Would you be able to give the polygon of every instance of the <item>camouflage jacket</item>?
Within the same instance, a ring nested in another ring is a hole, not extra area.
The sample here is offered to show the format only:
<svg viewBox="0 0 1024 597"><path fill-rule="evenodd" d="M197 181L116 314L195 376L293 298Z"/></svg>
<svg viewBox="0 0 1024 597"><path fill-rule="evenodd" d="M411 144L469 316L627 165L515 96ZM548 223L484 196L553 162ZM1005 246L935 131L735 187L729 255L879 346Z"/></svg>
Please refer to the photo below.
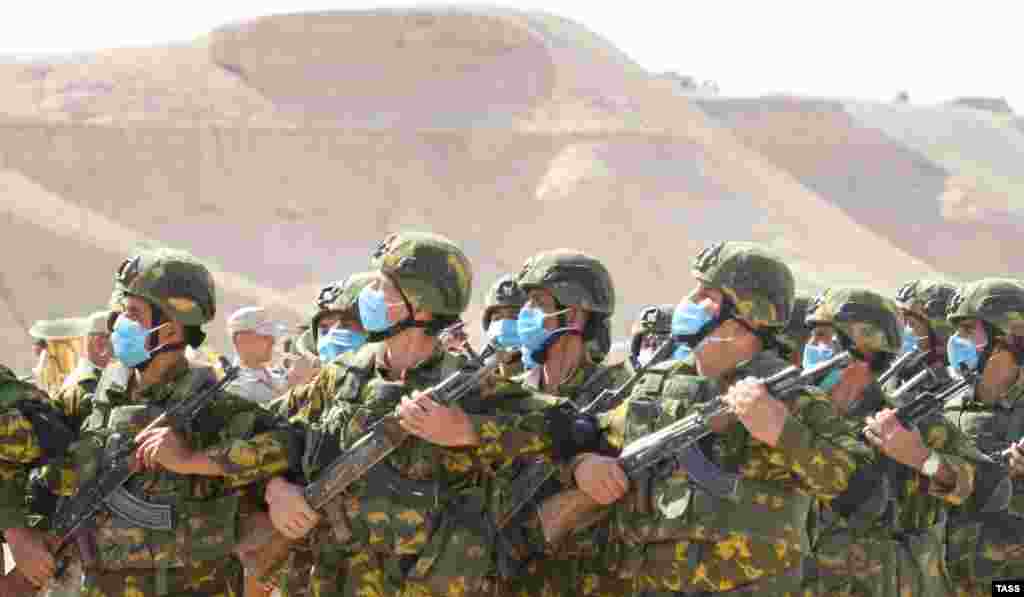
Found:
<svg viewBox="0 0 1024 597"><path fill-rule="evenodd" d="M474 492L482 502L484 479L517 457L549 452L551 444L542 410L554 403L542 398L530 403L486 390L461 403L482 443L476 447L444 448L411 436L347 490L344 504L350 530L350 540L343 545L331 539L322 548L363 549L367 546L385 553L407 556L419 554L427 547L432 517L459 496ZM302 405L292 422L307 432L307 438L328 437L343 450L368 433L374 421L394 413L402 398L434 386L458 369L463 361L438 347L433 356L407 371L399 382L388 381L384 344L370 344L327 365L310 384L292 389L291 399ZM339 453L335 450L310 455L311 445L323 445L323 441L307 441L302 473L310 480ZM405 487L391 492L387 487Z"/></svg>
<svg viewBox="0 0 1024 597"><path fill-rule="evenodd" d="M1004 396L994 403L985 403L974 399L973 390L951 400L947 403L943 414L948 422L958 429L972 441L981 452L989 456L995 456L1007 448L1010 443L1020 440L1024 435L1024 373L1022 373ZM1024 483L1020 480L1015 480L1011 510L1019 514L1024 514Z"/></svg>
<svg viewBox="0 0 1024 597"><path fill-rule="evenodd" d="M8 368L0 365L0 532L9 528L24 527L29 513L26 498L26 487L30 468L40 463L44 456L44 448L40 437L35 431L30 417L18 408L18 402L25 400L47 403L49 399L43 391L28 383L22 381Z"/></svg>
<svg viewBox="0 0 1024 597"><path fill-rule="evenodd" d="M949 486L942 486L918 472L879 453L869 467L876 470L865 474L885 476L889 487L889 502L881 516L859 512L848 518L822 503L820 536L814 548L817 573L819 577L839 579L856 576L863 585L872 586L871 594L880 597L899 594L888 570L905 559L901 555L904 549L911 551L911 560L921 573L914 576L924 584L919 588L922 594L937 595L947 594L949 581L944 559L946 510L966 503L973 493L976 465L985 458L968 439L939 414L919 422L918 429L925 444L940 454L944 463L954 474L955 482ZM877 393L868 395L858 404L855 412L843 415L863 427L863 418L891 405L886 395Z"/></svg>
<svg viewBox="0 0 1024 597"><path fill-rule="evenodd" d="M155 530L140 528L106 511L97 518L97 542L100 565L106 569L146 569L183 567L190 561L214 560L227 557L237 537L237 520L246 486L288 470L287 452L284 448L290 436L280 421L257 405L223 391L199 416L182 436L192 450L201 451L227 472L223 477L184 475L163 469L142 471L133 476L125 486L135 497L151 503L172 506L172 530ZM135 374L129 375L127 386L114 383L94 397L91 413L83 425L80 439L71 447L69 461L50 479L51 487L59 495L73 496L81 483L96 475L103 462L103 451L118 441L129 440L168 407L216 378L209 368L191 368L183 358L164 375L162 382L139 389Z"/></svg>
<svg viewBox="0 0 1024 597"><path fill-rule="evenodd" d="M92 396L95 392L103 370L90 366L84 367L80 365L67 380L62 388L54 394L53 400L69 419L69 423L77 430L91 413Z"/></svg>
<svg viewBox="0 0 1024 597"><path fill-rule="evenodd" d="M722 500L692 486L683 467L633 484L628 495L613 507L612 535L618 538L620 576L639 576L641 586L670 591L722 591L793 570L809 551L807 520L814 497L827 503L844 491L856 470L872 461L872 451L858 439L859 424L836 417L826 396L809 387L783 397L790 411L777 445L773 447L754 439L742 424L734 422L723 432L709 436L700 446L707 456L725 471L740 475L738 501ZM735 381L750 376L764 378L790 365L773 352L763 352L717 381L693 375L692 363L671 360L655 365L638 381L628 401L606 418L610 438L626 444L701 409L704 403L727 390Z"/></svg>

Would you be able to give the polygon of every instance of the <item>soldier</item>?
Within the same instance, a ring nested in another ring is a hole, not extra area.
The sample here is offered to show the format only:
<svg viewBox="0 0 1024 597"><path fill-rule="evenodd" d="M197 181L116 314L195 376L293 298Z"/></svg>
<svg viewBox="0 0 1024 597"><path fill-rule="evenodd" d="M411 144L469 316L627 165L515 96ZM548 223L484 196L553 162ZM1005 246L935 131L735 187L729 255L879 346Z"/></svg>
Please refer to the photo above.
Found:
<svg viewBox="0 0 1024 597"><path fill-rule="evenodd" d="M956 290L955 285L935 280L913 280L903 285L897 292L896 299L902 325L902 343L901 352L905 353L916 348L929 353L927 357L919 366L907 368L889 382L885 389L891 392L910 379L926 366L939 370L946 368L946 344L953 328L946 320L946 309Z"/></svg>
<svg viewBox="0 0 1024 597"><path fill-rule="evenodd" d="M630 482L616 459L587 452L576 457L568 470L580 489L600 504L616 503L606 524L576 533L570 540L589 545L608 545L594 563L633 581L633 593L675 595L752 592L761 595L796 595L801 594L801 561L808 552L807 519L813 499L830 499L844 491L857 468L870 461L871 450L856 438L860 427L836 417L825 395L803 388L788 396L773 397L758 380L790 366L776 353L778 338L793 308L794 282L789 267L757 244L728 242L703 250L693 262L697 286L674 310L673 334L692 348L692 358L663 362L646 373L635 386L630 399L604 419L610 442L621 446L703 408L703 402L720 394L729 411L710 417L711 434L698 451L681 455L684 466ZM698 453L720 471L713 478L732 479L734 490L721 496L691 484L687 471ZM608 595L597 576L584 577L585 594Z"/></svg>
<svg viewBox="0 0 1024 597"><path fill-rule="evenodd" d="M287 325L271 320L263 307L242 307L228 318L227 331L237 354L237 363L240 368L239 377L227 386L226 390L238 396L257 403L265 403L284 394L290 384L287 373L282 369L270 366L275 354L275 345L283 340L288 331Z"/></svg>
<svg viewBox="0 0 1024 597"><path fill-rule="evenodd" d="M634 370L649 364L653 365L652 359L663 342L671 340L671 323L675 305L669 304L645 306L631 328L630 352L629 363Z"/></svg>
<svg viewBox="0 0 1024 597"><path fill-rule="evenodd" d="M1009 513L994 507L981 514L965 509L954 510L949 523L947 555L950 570L959 595L988 595L994 578L1024 577L1024 544L1024 525L1020 516L1024 502L1020 481L1024 476L1022 453L1019 447L1007 448L1024 437L1024 376L1019 375L1024 354L1024 288L1015 280L989 278L965 285L951 299L946 316L955 331L947 341L947 356L952 367L957 370L962 366L977 372L979 376L973 390L948 402L944 413L947 420L971 438L983 453L1001 459L1000 454L1007 451L1010 473L1015 485Z"/></svg>
<svg viewBox="0 0 1024 597"><path fill-rule="evenodd" d="M25 492L29 469L62 457L74 434L43 392L31 384L22 381L8 368L0 365L0 529L20 573L33 585L42 588L52 576L56 565L51 554L52 540L40 529L31 527ZM1 593L5 595L18 594L3 583L13 580L0 578Z"/></svg>
<svg viewBox="0 0 1024 597"><path fill-rule="evenodd" d="M526 300L525 294L516 283L514 276L509 274L501 277L491 286L485 298L482 320L482 327L490 343L498 348L499 369L496 378L508 380L522 373L524 369L522 358L521 343L518 334L518 314Z"/></svg>
<svg viewBox="0 0 1024 597"><path fill-rule="evenodd" d="M404 232L388 236L373 255L374 280L359 293L359 315L372 343L326 364L309 386L293 390L305 394L304 405L292 422L309 428L302 472L309 478L365 434L383 415L398 414L402 428L413 435L347 489L330 521L333 528L316 527L322 516L308 507L300 487L278 478L269 483L266 496L275 528L296 540L316 528L311 592L322 597L337 595L459 595L477 591L491 568L492 536L484 516L484 481L499 464L523 455L548 451L543 418L494 412L507 404L481 396L461 406L443 406L426 391L459 370L458 357L446 351L437 338L441 331L458 321L471 297L472 269L462 250L447 238L426 233Z"/></svg>
<svg viewBox="0 0 1024 597"><path fill-rule="evenodd" d="M104 509L94 522L95 561L87 561L82 593L91 597L143 597L169 595L223 596L240 592L240 569L231 558L246 486L289 468L284 446L290 436L269 413L252 403L228 393L221 393L184 434L163 426L138 433L169 406L216 381L211 369L191 369L184 355L186 346L198 347L206 337L201 326L214 318L216 305L214 282L206 267L186 252L166 248L142 252L125 261L117 271L115 289L123 307L113 326L111 339L118 364L98 390L71 459L77 466L64 468L55 486L70 497L82 481L95 472L105 450L134 435L138 445L134 460L140 470L125 486L143 510L171 508L171 525L157 528Z"/></svg>
<svg viewBox="0 0 1024 597"><path fill-rule="evenodd" d="M900 425L876 381L902 349L902 334L895 303L871 291L854 288L832 288L811 302L806 318L815 338L805 346L805 367L812 366L841 350L848 350L853 357L828 392L839 415L868 423L866 438L883 453L874 464L860 469L845 493L821 505L818 532L805 584L817 594L875 597L938 596L950 594L952 587L944 560L945 524L948 508L965 504L974 493L977 464L986 460L963 434L946 422L939 410L909 430ZM874 435L873 429L881 429L881 435Z"/></svg>

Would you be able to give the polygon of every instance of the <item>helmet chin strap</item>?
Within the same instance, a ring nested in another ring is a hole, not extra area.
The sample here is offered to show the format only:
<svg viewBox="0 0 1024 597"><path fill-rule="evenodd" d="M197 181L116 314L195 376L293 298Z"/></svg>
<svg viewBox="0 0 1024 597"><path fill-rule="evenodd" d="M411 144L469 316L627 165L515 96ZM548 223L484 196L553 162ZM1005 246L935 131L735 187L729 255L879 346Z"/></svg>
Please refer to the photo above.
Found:
<svg viewBox="0 0 1024 597"><path fill-rule="evenodd" d="M171 322L165 319L161 309L154 304L150 303L152 313L153 327L150 334L146 339L147 347L149 350L149 358L132 368L142 373L151 365L155 356L163 353L186 348L185 342L180 342L170 343L157 346L158 338L161 329L170 324Z"/></svg>

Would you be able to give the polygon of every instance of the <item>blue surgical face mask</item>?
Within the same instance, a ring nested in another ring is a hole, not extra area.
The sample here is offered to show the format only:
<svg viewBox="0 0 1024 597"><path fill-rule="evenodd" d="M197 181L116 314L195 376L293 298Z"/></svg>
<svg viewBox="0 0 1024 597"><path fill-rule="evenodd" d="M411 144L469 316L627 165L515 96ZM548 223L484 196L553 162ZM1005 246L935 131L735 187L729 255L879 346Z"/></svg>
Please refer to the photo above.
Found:
<svg viewBox="0 0 1024 597"><path fill-rule="evenodd" d="M912 328L908 325L905 325L901 333L902 337L902 344L901 353L904 354L917 350L919 338L915 334Z"/></svg>
<svg viewBox="0 0 1024 597"><path fill-rule="evenodd" d="M687 298L682 300L674 310L672 319L671 330L673 336L687 336L697 334L712 321L712 317L702 305L693 302Z"/></svg>
<svg viewBox="0 0 1024 597"><path fill-rule="evenodd" d="M339 327L333 327L327 333L319 335L317 345L317 349L319 357L322 363L326 363L334 361L339 355L349 352L357 350L366 343L367 339L365 335L354 331Z"/></svg>
<svg viewBox="0 0 1024 597"><path fill-rule="evenodd" d="M358 302L360 317L363 327L370 332L381 332L387 330L393 325L388 316L388 309L391 305L386 302L384 292L367 286L359 293Z"/></svg>
<svg viewBox="0 0 1024 597"><path fill-rule="evenodd" d="M514 319L503 319L501 320L492 320L489 325L487 331L487 335L490 341L499 347L505 349L518 348L521 344L518 332L518 320Z"/></svg>
<svg viewBox="0 0 1024 597"><path fill-rule="evenodd" d="M802 366L803 369L810 369L816 365L826 361L833 357L835 353L833 346L813 343L807 343L804 348Z"/></svg>
<svg viewBox="0 0 1024 597"><path fill-rule="evenodd" d="M964 339L957 334L950 336L947 345L947 356L951 365L956 371L960 371L960 365L965 364L969 369L973 371L977 370L979 359L978 349L973 340Z"/></svg>
<svg viewBox="0 0 1024 597"><path fill-rule="evenodd" d="M148 360L152 352L146 349L146 342L148 336L165 325L166 323L148 330L144 329L139 323L121 314L116 321L111 336L111 342L115 358L129 368L134 368Z"/></svg>
<svg viewBox="0 0 1024 597"><path fill-rule="evenodd" d="M692 348L685 344L680 343L675 349L673 353L671 358L674 360L684 360L692 354L693 350Z"/></svg>
<svg viewBox="0 0 1024 597"><path fill-rule="evenodd" d="M538 351L557 330L547 330L544 326L544 320L549 317L553 317L566 312L567 309L548 314L544 313L541 309L534 307L524 307L520 310L517 322L517 330L519 339L525 349L532 353Z"/></svg>

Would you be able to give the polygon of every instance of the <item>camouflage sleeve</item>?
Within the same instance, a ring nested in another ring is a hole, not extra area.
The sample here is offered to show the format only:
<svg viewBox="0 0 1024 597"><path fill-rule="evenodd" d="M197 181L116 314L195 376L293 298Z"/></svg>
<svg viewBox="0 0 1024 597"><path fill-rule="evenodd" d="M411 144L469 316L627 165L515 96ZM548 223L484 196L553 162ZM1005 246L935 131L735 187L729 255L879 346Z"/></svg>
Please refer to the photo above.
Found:
<svg viewBox="0 0 1024 597"><path fill-rule="evenodd" d="M28 478L28 465L42 456L42 449L28 418L15 409L8 409L0 413L0 530L24 526L28 512L26 502L26 490Z"/></svg>
<svg viewBox="0 0 1024 597"><path fill-rule="evenodd" d="M941 417L931 417L919 425L921 435L926 445L939 453L944 465L953 471L956 483L944 486L933 479L928 484L929 494L955 506L961 505L973 494L975 477L977 473L976 464L986 458L960 430Z"/></svg>
<svg viewBox="0 0 1024 597"><path fill-rule="evenodd" d="M287 471L289 467L289 448L292 435L285 421L257 404L229 394L214 402L215 408L210 417L221 427L216 431L216 443L204 449L206 456L223 468L228 486L238 487L264 480Z"/></svg>
<svg viewBox="0 0 1024 597"><path fill-rule="evenodd" d="M797 398L771 456L773 463L786 468L800 477L813 494L826 500L830 500L845 491L852 476L858 468L875 460L874 452L858 438L862 422L853 418L837 416L831 404L823 394L807 392Z"/></svg>
<svg viewBox="0 0 1024 597"><path fill-rule="evenodd" d="M75 384L59 390L50 401L53 405L64 414L74 431L78 431L85 420L91 414L92 406L92 394L88 393L81 385Z"/></svg>
<svg viewBox="0 0 1024 597"><path fill-rule="evenodd" d="M549 432L545 409L516 414L478 415L470 415L470 420L481 442L475 449L475 455L490 466L510 464L516 458L522 456L550 455L553 442ZM551 406L558 404L552 402Z"/></svg>
<svg viewBox="0 0 1024 597"><path fill-rule="evenodd" d="M335 390L342 377L340 368L333 364L326 364L309 383L293 388L280 399L284 402L279 407L278 413L284 412L286 418L293 419L306 424L318 423L324 413L330 406L335 394Z"/></svg>

